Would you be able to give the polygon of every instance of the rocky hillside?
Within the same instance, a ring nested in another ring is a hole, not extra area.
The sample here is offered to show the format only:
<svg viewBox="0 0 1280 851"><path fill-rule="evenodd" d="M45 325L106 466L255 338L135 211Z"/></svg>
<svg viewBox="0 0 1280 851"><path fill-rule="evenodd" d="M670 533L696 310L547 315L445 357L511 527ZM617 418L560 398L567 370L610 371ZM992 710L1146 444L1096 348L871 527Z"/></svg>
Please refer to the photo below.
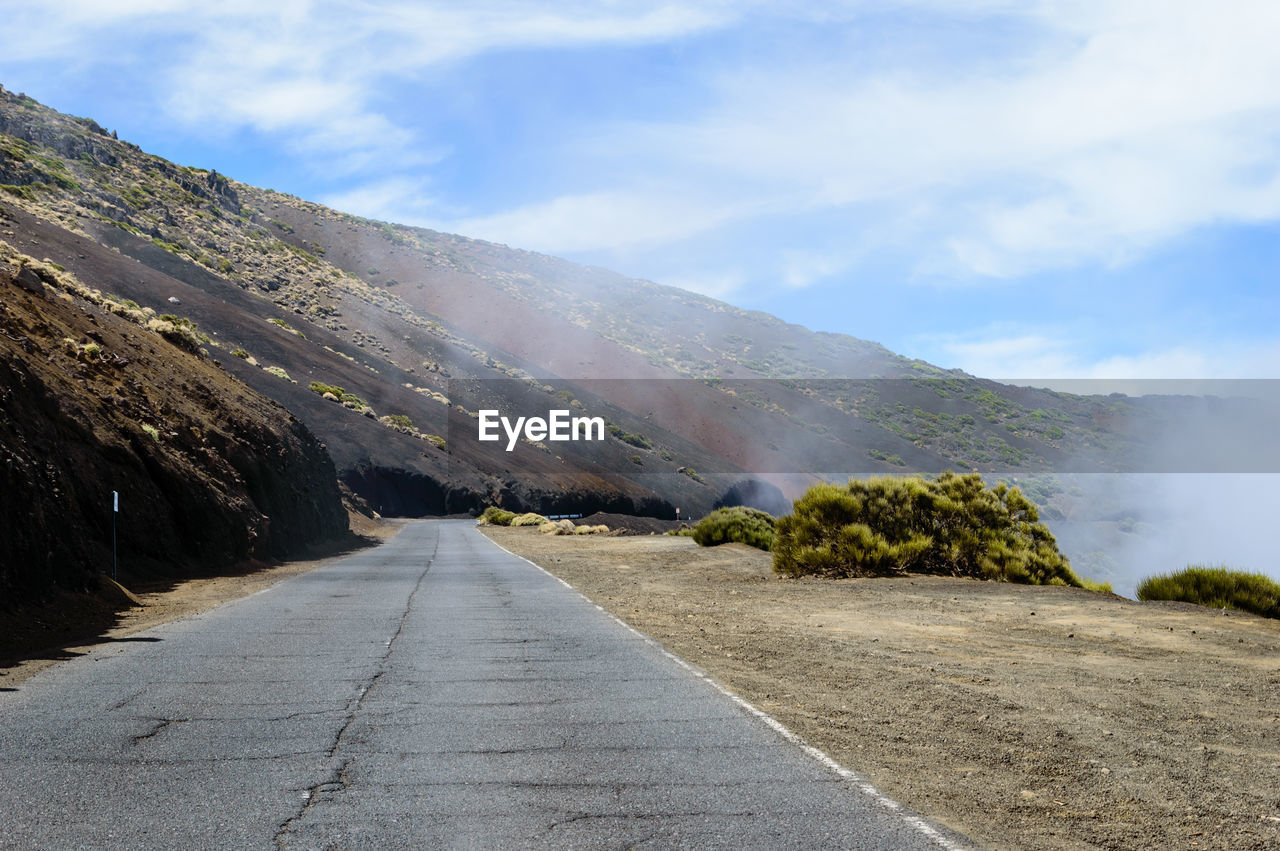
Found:
<svg viewBox="0 0 1280 851"><path fill-rule="evenodd" d="M364 219L147 154L88 119L68 117L0 88L0 209L8 209L7 239L23 252L55 262L116 296L160 313L177 312L200 326L209 356L256 390L281 402L327 444L343 482L388 514L424 515L464 511L490 503L549 512L701 513L749 475L772 479L790 492L817 474L976 469L1004 474L1054 470L1107 471L1139 468L1152 421L1178 415L1130 398L1081 396L1005 386L900 357L875 343L806 329L692 293L491 243ZM602 442L521 441L515 453L477 439L477 412L486 408L515 416L544 414L555 407L608 420L609 438Z"/></svg>
<svg viewBox="0 0 1280 851"><path fill-rule="evenodd" d="M105 294L53 263L36 260L0 240L0 493L0 515L6 532L0 538L0 606L40 602L55 594L95 588L97 573L112 567L112 492L119 492L118 555L122 582L208 573L237 563L297 554L310 544L346 534L347 522L332 461L310 430L279 405L257 393L200 354L202 334L188 322ZM12 221L0 216L0 227L7 232Z"/></svg>

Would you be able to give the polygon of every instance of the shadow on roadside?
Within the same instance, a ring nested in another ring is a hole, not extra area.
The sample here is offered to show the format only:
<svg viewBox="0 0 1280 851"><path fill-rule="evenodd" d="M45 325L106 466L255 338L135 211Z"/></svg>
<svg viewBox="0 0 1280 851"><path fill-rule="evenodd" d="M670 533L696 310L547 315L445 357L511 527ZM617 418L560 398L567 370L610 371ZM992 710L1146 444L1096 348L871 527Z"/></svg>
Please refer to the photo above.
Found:
<svg viewBox="0 0 1280 851"><path fill-rule="evenodd" d="M125 586L100 573L96 590L74 592L59 589L45 602L33 605L0 607L0 673L31 661L61 662L86 654L73 648L112 642L159 642L161 638L144 636L111 637L107 634L121 622L124 613L142 604L137 595L168 592L190 579L218 577L242 577L290 564L338 557L382 544L386 537L350 533L309 545L287 560L268 562L254 560L227 566L218 570L191 572L184 575L164 575L171 565L142 565L136 571L122 570L120 579ZM398 530L397 523L384 524L388 534Z"/></svg>

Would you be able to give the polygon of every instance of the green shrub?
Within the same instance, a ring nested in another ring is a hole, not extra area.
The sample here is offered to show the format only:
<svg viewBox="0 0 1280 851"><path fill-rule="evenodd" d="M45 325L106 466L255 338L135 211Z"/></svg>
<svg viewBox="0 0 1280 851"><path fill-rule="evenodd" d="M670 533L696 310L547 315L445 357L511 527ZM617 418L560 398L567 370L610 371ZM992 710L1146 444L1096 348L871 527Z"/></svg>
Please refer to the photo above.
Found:
<svg viewBox="0 0 1280 851"><path fill-rule="evenodd" d="M648 450L653 448L649 440L642 436L637 434L627 432L613 423L608 423L607 428L611 436L629 445Z"/></svg>
<svg viewBox="0 0 1280 851"><path fill-rule="evenodd" d="M512 520L516 517L515 513L493 506L488 506L479 519L485 524L504 526L510 525Z"/></svg>
<svg viewBox="0 0 1280 851"><path fill-rule="evenodd" d="M734 506L715 510L700 520L692 529L692 538L699 546L712 546L732 542L739 542L766 551L771 549L775 536L775 520L770 514L756 509L742 506Z"/></svg>
<svg viewBox="0 0 1280 851"><path fill-rule="evenodd" d="M1083 587L1046 526L1039 522L1036 507L1017 490L1002 483L993 488L986 487L979 473L960 475L948 471L932 481L919 477L878 477L850 481L845 487L827 483L814 486L794 505L794 513L776 521L774 571L791 576L813 574L836 577L881 576L910 571L982 579Z"/></svg>
<svg viewBox="0 0 1280 851"><path fill-rule="evenodd" d="M513 527L534 526L539 526L544 523L548 522L547 518L539 514L530 512L513 517L508 525Z"/></svg>
<svg viewBox="0 0 1280 851"><path fill-rule="evenodd" d="M401 428L409 429L413 428L413 424L410 418L406 415L400 414L386 416L386 419L394 426Z"/></svg>
<svg viewBox="0 0 1280 851"><path fill-rule="evenodd" d="M1175 573L1154 575L1145 579L1137 586L1137 599L1144 601L1161 600L1187 602L1209 607L1241 610L1265 617L1280 618L1280 584L1262 574L1231 570L1224 566L1209 567L1200 565L1193 565Z"/></svg>
<svg viewBox="0 0 1280 851"><path fill-rule="evenodd" d="M312 381L309 385L310 390L320 395L329 393L340 399L346 392L343 387L334 385L329 385L316 381Z"/></svg>
<svg viewBox="0 0 1280 851"><path fill-rule="evenodd" d="M239 346L237 346L231 350L231 354L237 358L246 359L250 356L248 351Z"/></svg>
<svg viewBox="0 0 1280 851"><path fill-rule="evenodd" d="M168 341L176 346L199 356L201 344L209 342L208 337L197 331L195 323L188 319L168 314L163 315L149 319L146 324L147 328L157 333Z"/></svg>
<svg viewBox="0 0 1280 851"><path fill-rule="evenodd" d="M339 394L339 401L343 403L350 403L354 405L358 408L363 408L368 407L368 403L361 398L353 394L346 392L342 392Z"/></svg>
<svg viewBox="0 0 1280 851"><path fill-rule="evenodd" d="M871 458L887 462L896 466L905 467L906 463L899 455L888 455L881 451L876 449L868 449L866 454Z"/></svg>
<svg viewBox="0 0 1280 851"><path fill-rule="evenodd" d="M264 367L264 371L276 377L291 383L296 383L298 382L289 376L284 368L277 366L270 366L268 367Z"/></svg>

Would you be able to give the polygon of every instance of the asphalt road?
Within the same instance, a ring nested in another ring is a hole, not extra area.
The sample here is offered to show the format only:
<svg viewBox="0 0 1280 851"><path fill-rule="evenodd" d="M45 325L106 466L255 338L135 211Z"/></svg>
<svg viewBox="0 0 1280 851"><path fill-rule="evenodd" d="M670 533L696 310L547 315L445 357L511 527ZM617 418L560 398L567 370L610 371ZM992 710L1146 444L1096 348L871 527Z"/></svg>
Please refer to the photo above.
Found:
<svg viewBox="0 0 1280 851"><path fill-rule="evenodd" d="M411 523L391 541L209 612L110 643L0 694L0 846L27 848L597 847L937 848L938 837L833 771L708 683L547 574L500 549L464 521Z"/></svg>

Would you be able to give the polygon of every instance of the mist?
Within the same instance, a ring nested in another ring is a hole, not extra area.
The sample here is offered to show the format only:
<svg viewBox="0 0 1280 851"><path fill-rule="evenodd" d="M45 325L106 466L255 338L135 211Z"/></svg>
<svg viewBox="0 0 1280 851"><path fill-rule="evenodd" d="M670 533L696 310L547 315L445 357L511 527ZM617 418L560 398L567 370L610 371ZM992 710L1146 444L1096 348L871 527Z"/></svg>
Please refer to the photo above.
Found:
<svg viewBox="0 0 1280 851"><path fill-rule="evenodd" d="M1062 505L1047 512L1046 520L1079 574L1111 582L1116 593L1133 597L1142 578L1195 565L1218 566L1280 577L1271 530L1280 507L1280 445L1274 426L1280 419L1280 382L1267 380L1127 381L1056 382L1057 389L1101 395L1119 392L1128 396L1139 415L1123 429L1133 448L1128 473L1060 475L1055 477L1063 495Z"/></svg>
<svg viewBox="0 0 1280 851"><path fill-rule="evenodd" d="M1061 476L1059 481L1085 506L1074 517L1047 521L1062 550L1082 576L1110 582L1116 593L1133 598L1139 581L1153 574L1175 572L1189 565L1226 566L1233 569L1262 573L1280 581L1280 565L1275 554L1274 531L1280 475L1269 473L1152 473Z"/></svg>

